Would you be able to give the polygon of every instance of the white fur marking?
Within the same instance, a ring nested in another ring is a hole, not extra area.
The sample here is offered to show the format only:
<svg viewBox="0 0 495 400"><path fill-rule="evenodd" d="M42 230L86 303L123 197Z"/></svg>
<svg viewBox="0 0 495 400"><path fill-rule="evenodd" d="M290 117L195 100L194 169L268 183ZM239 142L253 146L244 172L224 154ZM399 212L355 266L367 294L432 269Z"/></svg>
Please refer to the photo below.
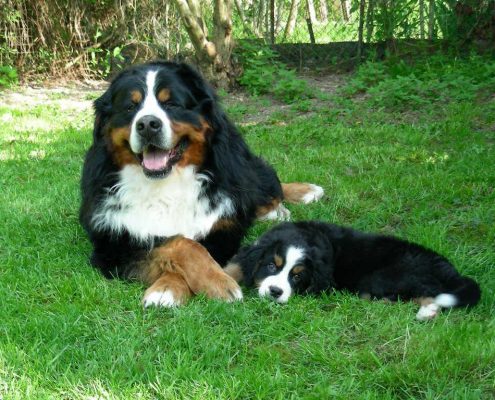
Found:
<svg viewBox="0 0 495 400"><path fill-rule="evenodd" d="M174 307L180 305L180 302L175 299L173 294L171 290L166 290L164 291L154 291L144 297L143 302L145 308L152 306L163 307Z"/></svg>
<svg viewBox="0 0 495 400"><path fill-rule="evenodd" d="M210 231L217 219L234 214L234 207L232 201L226 196L221 197L218 205L212 209L206 197L201 197L202 181L206 178L202 175L196 174L193 166L182 168L173 167L172 171L165 179L155 180L150 179L145 176L140 166L132 165L127 165L120 172L119 182L107 196L99 210L95 213L92 221L96 230L107 230L117 233L127 230L134 239L143 242L150 242L155 236L162 237L168 237L180 234L190 239L198 240L204 238Z"/></svg>
<svg viewBox="0 0 495 400"><path fill-rule="evenodd" d="M288 279L290 272L296 263L304 257L304 250L296 247L290 246L287 251L285 259L285 264L281 271L278 274L270 276L264 279L261 284L258 291L261 297L270 296L270 286L275 286L283 291L280 297L272 299L279 303L286 303L293 292Z"/></svg>
<svg viewBox="0 0 495 400"><path fill-rule="evenodd" d="M454 307L458 304L458 300L456 296L448 293L441 293L435 297L435 303L441 307L444 308L450 308Z"/></svg>
<svg viewBox="0 0 495 400"><path fill-rule="evenodd" d="M142 117L148 115L154 116L161 120L163 125L162 130L162 134L165 142L164 144L166 148L172 148L172 130L170 120L165 112L161 107L158 102L155 94L156 78L158 71L154 70L148 72L146 76L146 91L145 98L142 104L141 108L135 116L132 124L130 138L130 147L134 153L141 153L142 151L138 134L136 128L136 122Z"/></svg>
<svg viewBox="0 0 495 400"><path fill-rule="evenodd" d="M312 203L310 202L315 202L322 198L324 194L324 189L321 187L317 185L311 184L308 185L311 187L311 191L310 191L303 196L302 201L305 204Z"/></svg>
<svg viewBox="0 0 495 400"><path fill-rule="evenodd" d="M416 319L420 321L425 321L430 320L436 317L438 314L440 310L440 306L436 303L432 303L424 306L421 306L417 314L416 315Z"/></svg>

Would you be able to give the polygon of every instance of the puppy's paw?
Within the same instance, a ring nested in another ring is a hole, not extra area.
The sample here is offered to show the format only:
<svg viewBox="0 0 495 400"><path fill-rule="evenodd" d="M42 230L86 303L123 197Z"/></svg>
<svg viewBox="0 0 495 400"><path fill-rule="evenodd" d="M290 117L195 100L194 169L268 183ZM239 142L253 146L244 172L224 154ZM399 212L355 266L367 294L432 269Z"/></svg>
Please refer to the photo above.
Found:
<svg viewBox="0 0 495 400"><path fill-rule="evenodd" d="M426 321L434 319L439 313L440 311L440 306L435 303L429 303L431 304L421 306L417 314L416 315L416 319L420 321Z"/></svg>

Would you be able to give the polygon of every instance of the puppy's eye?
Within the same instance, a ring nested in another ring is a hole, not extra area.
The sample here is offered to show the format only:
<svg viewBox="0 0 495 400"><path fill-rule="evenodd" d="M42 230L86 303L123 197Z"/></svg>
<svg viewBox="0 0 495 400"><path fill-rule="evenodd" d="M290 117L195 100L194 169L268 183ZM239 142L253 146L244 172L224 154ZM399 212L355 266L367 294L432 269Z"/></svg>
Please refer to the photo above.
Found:
<svg viewBox="0 0 495 400"><path fill-rule="evenodd" d="M266 267L267 269L270 273L275 272L277 268L275 264L273 263L269 263Z"/></svg>
<svg viewBox="0 0 495 400"><path fill-rule="evenodd" d="M301 278L300 274L294 274L292 277L293 282L296 283L300 281L301 279Z"/></svg>
<svg viewBox="0 0 495 400"><path fill-rule="evenodd" d="M136 108L136 104L134 103L130 104L127 108L127 112L131 112Z"/></svg>

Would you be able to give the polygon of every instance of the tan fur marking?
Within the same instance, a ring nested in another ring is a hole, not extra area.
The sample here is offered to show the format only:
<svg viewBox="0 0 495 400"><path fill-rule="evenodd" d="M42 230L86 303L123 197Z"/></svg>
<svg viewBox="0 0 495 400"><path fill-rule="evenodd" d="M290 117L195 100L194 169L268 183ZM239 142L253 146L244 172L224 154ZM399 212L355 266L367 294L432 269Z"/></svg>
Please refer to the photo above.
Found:
<svg viewBox="0 0 495 400"><path fill-rule="evenodd" d="M218 298L226 300L233 300L233 293L240 289L236 282L221 269L221 268L202 245L192 240L181 237L177 237L168 241L163 245L154 249L151 253L147 262L142 266L141 275L141 279L149 284L154 285L158 280L163 278L160 284L163 285L168 281L168 274L172 272L179 275L186 283L190 291L195 294L202 293L206 294L209 298Z"/></svg>
<svg viewBox="0 0 495 400"><path fill-rule="evenodd" d="M292 270L293 274L298 274L305 270L305 267L302 265L296 265Z"/></svg>
<svg viewBox="0 0 495 400"><path fill-rule="evenodd" d="M299 203L303 202L303 197L314 190L310 184L306 183L283 183L281 184L284 196L284 200L290 203Z"/></svg>
<svg viewBox="0 0 495 400"><path fill-rule="evenodd" d="M231 277L237 282L241 282L244 278L243 272L240 265L236 263L229 263L224 269L225 273Z"/></svg>
<svg viewBox="0 0 495 400"><path fill-rule="evenodd" d="M157 98L159 101L159 102L163 103L170 99L170 90L166 88L162 88L158 93Z"/></svg>
<svg viewBox="0 0 495 400"><path fill-rule="evenodd" d="M277 198L273 198L270 203L265 205L259 206L257 207L256 212L256 218L260 218L274 210L278 207L281 202L281 199Z"/></svg>
<svg viewBox="0 0 495 400"><path fill-rule="evenodd" d="M113 160L118 166L122 167L129 164L139 164L138 160L136 159L129 147L130 129L129 125L124 127L114 128L110 128L107 132L107 147L112 155Z"/></svg>
<svg viewBox="0 0 495 400"><path fill-rule="evenodd" d="M187 138L189 142L187 148L178 164L179 166L184 167L190 165L200 165L203 163L206 151L206 136L212 130L207 123L203 121L201 127L197 127L193 125L181 122L172 122L172 129L174 133L174 146L183 138Z"/></svg>
<svg viewBox="0 0 495 400"><path fill-rule="evenodd" d="M421 306L427 306L435 302L435 299L432 297L419 297L413 299L413 302L420 305Z"/></svg>
<svg viewBox="0 0 495 400"><path fill-rule="evenodd" d="M233 219L222 218L215 222L211 229L211 232L218 231L226 230L230 230L231 229L237 225L237 222Z"/></svg>
<svg viewBox="0 0 495 400"><path fill-rule="evenodd" d="M278 268L282 267L283 263L283 259L280 255L276 254L275 253L274 260L275 264Z"/></svg>
<svg viewBox="0 0 495 400"><path fill-rule="evenodd" d="M139 104L142 100L142 95L140 91L138 90L134 90L132 91L131 92L131 101L136 104Z"/></svg>

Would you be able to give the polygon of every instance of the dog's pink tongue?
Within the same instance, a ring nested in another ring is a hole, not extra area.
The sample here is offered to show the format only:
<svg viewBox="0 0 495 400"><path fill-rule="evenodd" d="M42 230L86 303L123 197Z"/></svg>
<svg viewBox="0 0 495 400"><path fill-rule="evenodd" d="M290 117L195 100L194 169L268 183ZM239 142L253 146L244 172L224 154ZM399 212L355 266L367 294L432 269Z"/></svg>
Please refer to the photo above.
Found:
<svg viewBox="0 0 495 400"><path fill-rule="evenodd" d="M169 158L169 154L167 151L159 149L153 149L152 151L146 150L143 154L143 165L146 169L154 171L161 170L165 168L167 164Z"/></svg>

